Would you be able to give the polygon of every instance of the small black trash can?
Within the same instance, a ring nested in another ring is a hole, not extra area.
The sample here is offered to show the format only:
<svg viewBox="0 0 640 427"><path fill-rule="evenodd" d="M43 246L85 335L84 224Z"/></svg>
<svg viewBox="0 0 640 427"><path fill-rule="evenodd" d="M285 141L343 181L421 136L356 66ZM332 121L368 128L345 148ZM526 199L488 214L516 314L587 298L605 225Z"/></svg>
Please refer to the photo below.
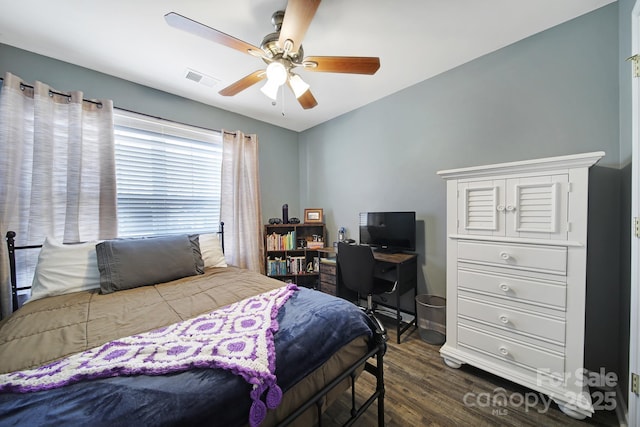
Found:
<svg viewBox="0 0 640 427"><path fill-rule="evenodd" d="M417 317L417 324L420 337L429 344L440 345L444 343L446 338L446 299L438 296L425 294L416 295Z"/></svg>

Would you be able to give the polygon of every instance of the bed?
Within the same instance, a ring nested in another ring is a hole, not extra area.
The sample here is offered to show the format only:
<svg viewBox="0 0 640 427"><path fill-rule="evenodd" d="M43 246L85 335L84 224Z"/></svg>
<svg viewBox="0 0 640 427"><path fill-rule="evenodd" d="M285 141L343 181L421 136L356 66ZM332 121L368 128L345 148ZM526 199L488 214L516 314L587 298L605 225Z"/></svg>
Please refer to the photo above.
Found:
<svg viewBox="0 0 640 427"><path fill-rule="evenodd" d="M314 290L290 285L256 273L226 265L222 251L222 233L212 233L63 245L47 239L42 246L34 279L31 300L0 323L0 424L7 425L168 425L256 426L321 424L321 413L351 386L352 408L344 424L349 425L377 401L379 426L384 425L384 396L383 363L386 337L379 323L350 302ZM376 390L363 402L355 403L356 380L363 372L375 376ZM7 232L14 302L23 287L15 282L15 233Z"/></svg>

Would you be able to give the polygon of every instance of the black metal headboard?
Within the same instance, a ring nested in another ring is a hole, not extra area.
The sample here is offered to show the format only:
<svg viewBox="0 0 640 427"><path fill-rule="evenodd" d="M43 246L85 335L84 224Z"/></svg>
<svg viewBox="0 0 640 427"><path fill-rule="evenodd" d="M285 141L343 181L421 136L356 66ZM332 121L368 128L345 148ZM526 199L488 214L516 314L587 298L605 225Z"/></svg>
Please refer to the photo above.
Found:
<svg viewBox="0 0 640 427"><path fill-rule="evenodd" d="M8 231L6 234L6 238L9 258L10 270L11 293L12 297L12 305L13 311L17 310L19 305L18 292L21 291L30 289L32 285L24 286L18 286L17 282L15 250L34 249L41 248L41 245L15 246L15 242L16 232L12 231ZM224 253L224 222L219 222L219 229L216 233L220 235L220 240L223 253Z"/></svg>

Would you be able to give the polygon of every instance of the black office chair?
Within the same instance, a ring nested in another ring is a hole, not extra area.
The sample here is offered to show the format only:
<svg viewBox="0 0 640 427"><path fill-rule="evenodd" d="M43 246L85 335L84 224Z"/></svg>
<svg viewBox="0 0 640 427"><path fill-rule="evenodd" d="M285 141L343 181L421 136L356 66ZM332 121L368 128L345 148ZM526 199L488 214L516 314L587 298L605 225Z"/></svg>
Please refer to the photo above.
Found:
<svg viewBox="0 0 640 427"><path fill-rule="evenodd" d="M341 284L350 290L356 292L359 300L361 296L366 296L367 300L367 305L364 309L367 314L374 315L373 295L394 292L397 283L379 278L374 275L375 261L371 246L353 245L341 242L338 245L337 260L340 274ZM380 329L384 331L382 326L378 321Z"/></svg>

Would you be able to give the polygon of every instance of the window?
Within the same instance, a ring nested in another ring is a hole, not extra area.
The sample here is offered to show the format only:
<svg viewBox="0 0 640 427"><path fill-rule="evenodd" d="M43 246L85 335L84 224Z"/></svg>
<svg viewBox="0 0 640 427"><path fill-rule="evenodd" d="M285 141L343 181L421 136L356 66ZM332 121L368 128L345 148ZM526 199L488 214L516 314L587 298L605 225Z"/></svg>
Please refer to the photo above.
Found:
<svg viewBox="0 0 640 427"><path fill-rule="evenodd" d="M222 139L220 132L190 126L114 109L114 122L118 215L118 233L120 237L128 237L189 232L198 233L217 231L220 218ZM32 281L40 249L16 250L17 282L20 286L29 286ZM31 291L19 291L19 307Z"/></svg>
<svg viewBox="0 0 640 427"><path fill-rule="evenodd" d="M222 138L219 132L153 118L120 110L114 110L115 151L117 187L118 221L119 237L127 237L188 232L199 233L217 231L220 215Z"/></svg>

